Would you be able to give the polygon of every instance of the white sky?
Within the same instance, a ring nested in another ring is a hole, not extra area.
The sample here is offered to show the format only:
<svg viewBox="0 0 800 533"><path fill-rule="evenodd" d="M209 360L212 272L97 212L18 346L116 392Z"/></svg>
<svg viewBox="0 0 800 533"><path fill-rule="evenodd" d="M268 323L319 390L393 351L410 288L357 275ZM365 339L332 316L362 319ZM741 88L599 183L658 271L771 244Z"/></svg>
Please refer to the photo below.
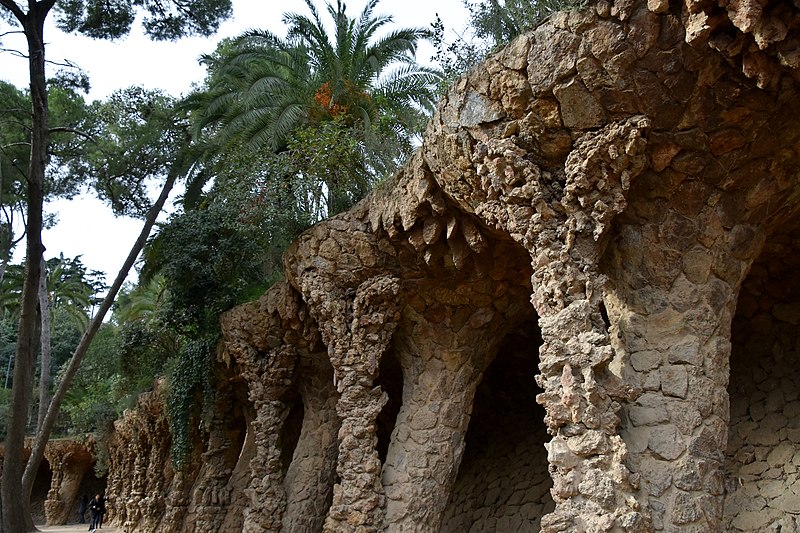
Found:
<svg viewBox="0 0 800 533"><path fill-rule="evenodd" d="M222 24L218 33L210 38L186 38L176 42L157 43L145 38L135 26L131 35L115 42L90 39L76 35L67 35L56 29L50 16L45 31L47 59L52 62L72 62L88 73L92 87L88 99L102 99L118 89L134 85L161 89L176 96L186 94L193 84L201 82L206 72L197 62L200 54L213 52L218 41L225 37L237 35L250 28L268 29L283 36L282 14L288 11L309 14L303 0L285 0L278 2L267 0L233 0L233 17ZM106 272L108 284L113 280L140 230L141 221L114 217L108 207L92 197L83 196L71 201L60 200L46 205L47 212L58 214L58 226L44 232L45 257L49 258L62 253L67 257L82 255L84 264L93 269ZM438 12L449 30L461 30L466 23L467 13L461 0L382 0L373 13L391 15L394 19L393 27L429 27ZM27 87L27 61L10 53L0 53L0 78L21 87ZM25 42L10 35L2 38L2 49L23 48ZM350 17L356 17L363 8L364 0L346 1ZM421 62L428 62L434 50L429 46L419 48L417 59ZM314 0L324 21L328 18L323 0ZM14 262L22 261L24 254L24 242L17 247ZM7 24L0 23L0 35L10 29ZM59 68L50 64L48 76Z"/></svg>

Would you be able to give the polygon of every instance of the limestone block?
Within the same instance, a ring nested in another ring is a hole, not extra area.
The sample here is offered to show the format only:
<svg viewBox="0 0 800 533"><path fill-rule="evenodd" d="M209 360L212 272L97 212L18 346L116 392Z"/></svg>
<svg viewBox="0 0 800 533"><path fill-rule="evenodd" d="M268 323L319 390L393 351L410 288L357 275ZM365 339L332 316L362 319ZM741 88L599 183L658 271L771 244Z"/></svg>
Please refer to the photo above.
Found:
<svg viewBox="0 0 800 533"><path fill-rule="evenodd" d="M785 513L800 514L800 483L795 483L793 487L788 487L779 497L771 501L769 505L773 508Z"/></svg>
<svg viewBox="0 0 800 533"><path fill-rule="evenodd" d="M688 373L684 365L670 365L661 367L660 371L661 389L665 395L683 398L686 398L688 387Z"/></svg>
<svg viewBox="0 0 800 533"><path fill-rule="evenodd" d="M647 371L656 368L661 364L663 357L660 352L653 350L643 350L631 353L630 358L631 364L636 371L641 372Z"/></svg>
<svg viewBox="0 0 800 533"><path fill-rule="evenodd" d="M667 421L669 418L664 398L660 393L647 393L640 395L636 402L639 405L634 405L629 408L629 416L632 423L636 426L647 426L660 424Z"/></svg>
<svg viewBox="0 0 800 533"><path fill-rule="evenodd" d="M675 426L671 424L667 424L662 426L654 428L650 435L648 443L648 448L653 451L656 455L664 459L671 460L677 459L686 449L686 445L682 436Z"/></svg>
<svg viewBox="0 0 800 533"><path fill-rule="evenodd" d="M687 524L698 520L703 516L703 512L696 498L687 492L677 491L672 502L673 516L673 521L677 524Z"/></svg>
<svg viewBox="0 0 800 533"><path fill-rule="evenodd" d="M579 80L573 80L565 84L556 86L553 91L560 104L562 122L566 128L585 129L600 127L605 123L605 111L601 105Z"/></svg>
<svg viewBox="0 0 800 533"><path fill-rule="evenodd" d="M702 355L699 348L698 339L690 335L671 347L668 356L669 362L673 364L680 364L684 363L696 366L701 366L702 362Z"/></svg>
<svg viewBox="0 0 800 533"><path fill-rule="evenodd" d="M772 450L767 457L767 463L771 468L782 467L787 463L791 461L797 450L797 446L787 441L783 441Z"/></svg>
<svg viewBox="0 0 800 533"><path fill-rule="evenodd" d="M759 510L760 511L750 511L737 514L732 523L733 526L742 531L762 531L772 520L770 513Z"/></svg>

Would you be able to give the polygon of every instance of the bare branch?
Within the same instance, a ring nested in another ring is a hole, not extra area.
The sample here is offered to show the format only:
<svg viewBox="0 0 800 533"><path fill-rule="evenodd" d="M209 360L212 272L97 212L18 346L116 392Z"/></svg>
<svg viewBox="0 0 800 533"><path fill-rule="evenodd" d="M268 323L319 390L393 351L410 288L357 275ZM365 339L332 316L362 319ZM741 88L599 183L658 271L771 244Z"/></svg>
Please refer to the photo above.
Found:
<svg viewBox="0 0 800 533"><path fill-rule="evenodd" d="M80 67L75 63L68 59L64 59L63 62L48 60L46 60L46 63L57 66L71 68L80 70Z"/></svg>
<svg viewBox="0 0 800 533"><path fill-rule="evenodd" d="M8 148L19 146L25 146L29 147L31 142L21 141L20 142L16 142L0 146L0 150L4 150Z"/></svg>
<svg viewBox="0 0 800 533"><path fill-rule="evenodd" d="M16 49L0 48L0 53L7 52L18 57L27 59L28 55Z"/></svg>

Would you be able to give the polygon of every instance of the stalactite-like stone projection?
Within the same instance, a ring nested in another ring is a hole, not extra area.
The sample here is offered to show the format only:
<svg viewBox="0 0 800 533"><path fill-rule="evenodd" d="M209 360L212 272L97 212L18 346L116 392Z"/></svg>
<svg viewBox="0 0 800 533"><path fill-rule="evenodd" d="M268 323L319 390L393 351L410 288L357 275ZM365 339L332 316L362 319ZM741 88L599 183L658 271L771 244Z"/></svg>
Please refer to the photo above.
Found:
<svg viewBox="0 0 800 533"><path fill-rule="evenodd" d="M235 423L207 423L192 459L206 467L175 474L168 467L162 413L147 398L118 425L109 479L120 505L117 523L126 531L354 531L702 532L796 530L800 519L800 410L797 389L800 355L797 265L800 218L800 8L789 2L768 3L649 0L600 0L580 11L556 14L457 80L437 108L418 151L397 173L349 211L317 224L299 237L285 254L285 279L258 300L225 313L218 359L220 402L214 413ZM156 480L146 474L162 463L165 474Z"/></svg>

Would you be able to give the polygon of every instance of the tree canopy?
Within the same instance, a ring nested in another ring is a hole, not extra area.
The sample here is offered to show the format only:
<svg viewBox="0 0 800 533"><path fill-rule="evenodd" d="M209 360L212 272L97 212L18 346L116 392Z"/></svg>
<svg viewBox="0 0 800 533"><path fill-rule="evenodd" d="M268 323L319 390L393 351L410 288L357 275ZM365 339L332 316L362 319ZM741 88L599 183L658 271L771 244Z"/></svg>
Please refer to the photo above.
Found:
<svg viewBox="0 0 800 533"><path fill-rule="evenodd" d="M345 4L340 0L326 7L334 29L330 34L312 0L305 0L311 16L288 12L283 19L287 28L285 38L265 30L252 30L221 44L216 53L203 57L209 72L207 88L189 98L186 105L195 111L194 121L197 134L205 132L219 144L243 143L254 149L278 151L285 148L293 132L300 128L339 118L350 127L366 133L377 127L383 137L391 133L399 142L419 131L424 115L431 111L436 97L434 89L439 77L438 71L417 64L414 54L418 43L430 35L424 28L402 28L379 34L380 30L393 21L391 16L373 14L379 0L370 0L356 19L348 17Z"/></svg>

